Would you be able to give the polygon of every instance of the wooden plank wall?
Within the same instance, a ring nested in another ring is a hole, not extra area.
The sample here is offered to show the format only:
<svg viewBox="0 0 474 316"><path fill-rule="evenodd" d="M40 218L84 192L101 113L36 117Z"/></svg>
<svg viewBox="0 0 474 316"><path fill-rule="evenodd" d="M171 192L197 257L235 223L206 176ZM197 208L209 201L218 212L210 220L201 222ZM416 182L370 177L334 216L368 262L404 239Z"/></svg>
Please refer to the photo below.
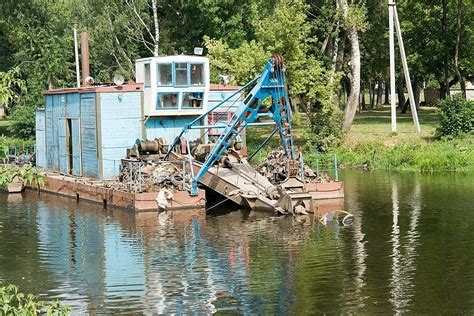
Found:
<svg viewBox="0 0 474 316"><path fill-rule="evenodd" d="M45 126L46 146L45 150L46 154L46 165L43 167L47 170L53 170L54 166L53 146L54 142L53 114L53 95L45 95L45 122L46 120Z"/></svg>
<svg viewBox="0 0 474 316"><path fill-rule="evenodd" d="M120 160L126 157L127 149L132 147L137 139L143 138L142 131L142 92L127 92L125 93L100 93L100 123L101 153L98 155L101 156L102 170L101 178L110 178L119 173Z"/></svg>
<svg viewBox="0 0 474 316"><path fill-rule="evenodd" d="M98 159L96 124L96 101L94 93L87 93L85 94L80 94L80 123L81 137L80 141L82 154L81 156L82 166L82 176L96 178L99 176Z"/></svg>

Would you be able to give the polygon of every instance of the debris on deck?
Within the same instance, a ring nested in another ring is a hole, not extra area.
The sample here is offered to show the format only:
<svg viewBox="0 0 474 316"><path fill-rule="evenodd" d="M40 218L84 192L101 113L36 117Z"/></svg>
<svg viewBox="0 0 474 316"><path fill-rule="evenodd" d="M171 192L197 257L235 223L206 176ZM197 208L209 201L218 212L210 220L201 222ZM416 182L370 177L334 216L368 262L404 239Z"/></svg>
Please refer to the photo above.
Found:
<svg viewBox="0 0 474 316"><path fill-rule="evenodd" d="M288 177L289 173L288 169L296 162L300 164L299 159L293 160L287 157L283 148L279 148L269 152L266 159L257 166L256 169L260 174L264 176L274 185L278 185L285 181ZM303 163L303 169L304 174L302 178L304 178L305 182L320 183L328 182L331 180L327 174L323 173L318 174L308 166ZM295 167L301 168L301 166L297 166Z"/></svg>

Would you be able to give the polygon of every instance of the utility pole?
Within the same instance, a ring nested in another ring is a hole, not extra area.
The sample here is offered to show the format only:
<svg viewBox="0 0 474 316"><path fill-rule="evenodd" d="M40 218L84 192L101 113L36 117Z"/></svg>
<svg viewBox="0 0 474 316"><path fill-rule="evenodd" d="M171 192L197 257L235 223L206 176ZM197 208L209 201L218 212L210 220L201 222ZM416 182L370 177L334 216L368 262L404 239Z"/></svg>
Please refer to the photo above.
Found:
<svg viewBox="0 0 474 316"><path fill-rule="evenodd" d="M391 129L394 134L397 130L396 113L396 95L395 64L395 54L394 31L394 16L393 11L394 13L395 5L394 0L388 0L389 18L389 40L390 62L390 86L391 92L390 90L391 100Z"/></svg>
<svg viewBox="0 0 474 316"><path fill-rule="evenodd" d="M395 57L394 40L395 42L394 33L394 24L396 29L402 64L406 82L408 93L413 122L415 126L415 129L418 135L421 131L418 118L416 106L413 93L405 51L398 15L396 7L395 0L388 0L389 16L389 26L390 48L390 66L391 88L391 116L392 132L396 132L396 110L395 87Z"/></svg>

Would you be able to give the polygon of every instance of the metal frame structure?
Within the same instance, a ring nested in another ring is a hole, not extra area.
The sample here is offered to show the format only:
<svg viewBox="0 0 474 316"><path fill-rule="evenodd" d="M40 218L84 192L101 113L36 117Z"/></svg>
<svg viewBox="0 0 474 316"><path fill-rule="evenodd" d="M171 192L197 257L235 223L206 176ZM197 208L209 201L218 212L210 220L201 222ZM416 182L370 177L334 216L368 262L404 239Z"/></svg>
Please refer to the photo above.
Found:
<svg viewBox="0 0 474 316"><path fill-rule="evenodd" d="M199 194L198 183L201 179L216 162L218 162L240 133L248 126L268 126L269 122L253 123L261 117L269 117L273 119L272 125L276 125L275 130L272 135L278 131L282 145L287 156L291 159L295 159L294 142L291 133L291 119L292 113L289 100L285 72L284 61L281 55L275 54L266 65L261 74L249 82L239 90L217 105L188 124L181 132L170 147L165 157L166 160L171 152L180 141L182 136L187 134L187 131L193 129L207 129L212 126L206 125L197 125L203 118L237 94L248 88L254 84L250 91L235 111L232 119L227 125L217 141L212 148L208 156L195 176L193 172L191 167L192 184L191 182L191 195ZM186 139L187 151L191 165L193 159L190 153L189 139ZM263 103L269 96L271 99L271 104ZM263 146L259 146L259 151Z"/></svg>
<svg viewBox="0 0 474 316"><path fill-rule="evenodd" d="M397 132L396 113L396 107L395 70L395 47L394 28L395 28L397 35L403 69L408 92L410 106L415 129L418 134L421 133L415 101L410 77L402 35L396 7L395 0L388 0L389 18L389 41L390 63L390 72L391 94L391 126L392 132Z"/></svg>

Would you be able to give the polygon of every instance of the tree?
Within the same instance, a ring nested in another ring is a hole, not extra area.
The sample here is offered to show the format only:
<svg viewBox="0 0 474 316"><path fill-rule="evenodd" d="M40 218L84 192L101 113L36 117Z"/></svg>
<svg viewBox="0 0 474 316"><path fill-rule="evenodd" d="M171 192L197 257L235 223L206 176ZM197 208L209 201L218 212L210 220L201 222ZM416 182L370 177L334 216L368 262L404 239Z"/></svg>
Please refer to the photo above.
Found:
<svg viewBox="0 0 474 316"><path fill-rule="evenodd" d="M329 66L329 70L320 59L321 50L315 48L315 40L311 35L314 30L311 22L307 18L306 12L309 7L301 0L280 0L270 15L252 20L253 31L255 38L250 41L244 41L238 48L232 48L223 41L205 37L205 44L210 57L213 80L218 80L218 74L230 74L234 83L243 84L256 76L273 53L279 53L284 56L288 71L287 77L290 88L290 93L307 115L310 121L308 129L308 147L312 148L326 149L340 140L339 111L336 104L335 92L339 77L334 75ZM252 16L256 16L258 7L254 4ZM323 120L325 124L320 124Z"/></svg>
<svg viewBox="0 0 474 316"><path fill-rule="evenodd" d="M0 106L5 108L10 109L17 103L19 103L20 95L26 91L26 86L24 81L19 77L20 73L20 68L16 67L6 72L0 72Z"/></svg>
<svg viewBox="0 0 474 316"><path fill-rule="evenodd" d="M350 83L350 90L347 104L345 109L343 125L342 126L344 130L349 130L355 116L359 103L361 81L360 80L361 63L360 58L361 58L358 32L363 31L366 27L365 17L366 13L365 7L352 4L349 7L347 0L338 0L342 13L344 25L351 47L351 58L349 63L350 71L349 75Z"/></svg>

